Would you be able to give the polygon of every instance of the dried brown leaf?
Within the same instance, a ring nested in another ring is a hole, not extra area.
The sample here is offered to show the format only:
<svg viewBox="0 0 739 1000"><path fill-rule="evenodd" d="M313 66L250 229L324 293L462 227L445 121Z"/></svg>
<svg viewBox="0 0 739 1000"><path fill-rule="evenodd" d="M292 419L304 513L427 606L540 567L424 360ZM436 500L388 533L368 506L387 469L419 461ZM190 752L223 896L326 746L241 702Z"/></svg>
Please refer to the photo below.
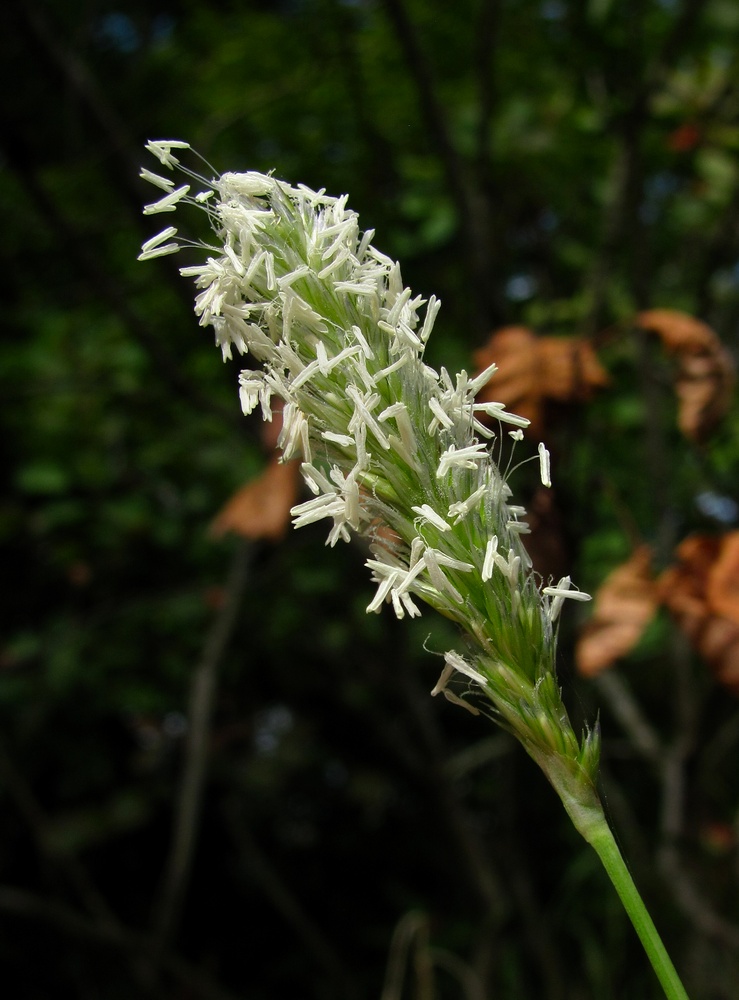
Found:
<svg viewBox="0 0 739 1000"><path fill-rule="evenodd" d="M225 505L213 521L210 530L211 537L219 538L230 531L252 540L261 539L279 541L284 537L290 524L290 510L295 504L298 491L299 467L296 462L280 463L275 457L261 475L238 490Z"/></svg>
<svg viewBox="0 0 739 1000"><path fill-rule="evenodd" d="M658 605L657 585L651 571L651 550L646 546L639 546L628 560L610 573L596 593L593 617L583 630L576 645L576 662L579 673L591 677L610 667L633 648L654 616Z"/></svg>
<svg viewBox="0 0 739 1000"><path fill-rule="evenodd" d="M739 609L736 604L739 591L739 531L720 536L699 535L688 538L678 547L676 564L668 568L660 577L659 590L663 602L700 655L704 658L719 682L739 695Z"/></svg>
<svg viewBox="0 0 739 1000"><path fill-rule="evenodd" d="M477 370L481 371L494 361L499 369L478 395L479 402L500 401L510 410L530 420L532 436L545 437L545 410L548 402L575 403L587 401L595 390L607 385L608 377L589 341L578 337L540 337L528 328L514 326L497 330L482 347L475 352L474 359Z"/></svg>
<svg viewBox="0 0 739 1000"><path fill-rule="evenodd" d="M693 441L703 441L723 418L732 403L735 380L735 368L731 357L715 333L709 326L689 315L676 310L656 309L640 313L635 320L639 326L659 337L666 351L677 359L675 389L678 400L678 426L684 435Z"/></svg>
<svg viewBox="0 0 739 1000"><path fill-rule="evenodd" d="M707 585L707 599L714 613L723 617L739 626L739 530L725 534L722 538L716 560L710 570Z"/></svg>

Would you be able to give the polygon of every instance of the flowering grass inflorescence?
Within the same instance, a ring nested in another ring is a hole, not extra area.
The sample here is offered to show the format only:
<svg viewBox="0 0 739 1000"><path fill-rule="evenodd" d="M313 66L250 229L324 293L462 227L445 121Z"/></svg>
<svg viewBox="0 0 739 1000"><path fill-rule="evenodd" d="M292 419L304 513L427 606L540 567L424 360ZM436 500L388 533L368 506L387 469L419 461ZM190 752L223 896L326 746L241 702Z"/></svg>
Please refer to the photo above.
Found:
<svg viewBox="0 0 739 1000"><path fill-rule="evenodd" d="M271 420L273 398L284 400L280 445L284 459L300 458L302 475L313 497L293 508L296 528L323 519L330 520L329 545L358 532L369 536L371 557L366 561L378 589L366 610L377 611L388 601L399 618L420 615L419 599L461 625L467 637L465 652L447 651L442 676L433 691L476 711L475 702L464 701L447 685L462 680L468 692L484 695L499 722L515 733L552 779L563 765L593 789L598 759L598 734L575 735L562 702L554 665L556 621L564 598L588 599L564 578L553 587L539 584L521 538L528 531L523 508L511 503L511 489L491 454L489 439L495 436L479 417L493 418L517 440L529 421L506 411L500 403L475 403L475 396L496 370L494 365L474 378L435 371L423 362L424 350L440 305L433 295L426 303L403 286L399 265L372 246L373 231L360 232L357 216L345 201L259 173L227 173L208 181L182 165L176 153L188 146L180 141L156 141L147 146L165 169L183 171L198 189L144 169L141 176L165 192L144 214L173 213L183 202L197 205L208 214L217 244L196 244L208 254L203 263L181 268L200 288L195 307L202 326L211 326L225 359L235 350L251 356L261 367L240 373L240 399L245 414L259 406L265 419ZM141 260L173 253L185 244L171 225L143 245ZM548 451L539 445L541 481L550 486Z"/></svg>
<svg viewBox="0 0 739 1000"><path fill-rule="evenodd" d="M479 417L493 418L517 440L528 422L497 403L475 403L476 394L495 372L494 364L474 378L434 371L422 359L440 305L433 295L426 303L402 285L399 265L374 248L372 231L360 233L357 215L346 207L346 197L335 198L258 173L226 173L209 181L181 164L176 152L190 148L182 141L152 141L147 147L165 169L182 171L199 189L145 169L141 175L165 193L145 208L145 214L173 213L182 202L200 206L210 218L216 245L181 241L171 225L142 245L141 261L169 254L187 245L206 251L206 262L180 269L200 288L195 307L202 326L212 326L224 356L250 354L261 367L240 373L240 398L245 414L260 406L264 419L272 420L272 398L284 401L279 443L285 460L298 459L312 498L292 509L296 527L329 519L329 545L360 532L371 539L368 565L378 589L366 610L373 612L389 601L398 617L421 615L416 598L458 623L464 632L465 652L447 651L441 676L433 691L476 712L483 705L520 741L545 772L579 831L598 853L638 933L669 1000L688 998L633 882L607 822L595 786L599 752L598 730L576 736L562 701L555 670L556 622L564 599L589 600L564 578L553 586L538 582L521 539L528 529L523 508L512 503L506 476L492 458L489 441L494 435ZM551 486L548 449L538 446L542 484ZM472 701L459 697L448 684L462 685Z"/></svg>

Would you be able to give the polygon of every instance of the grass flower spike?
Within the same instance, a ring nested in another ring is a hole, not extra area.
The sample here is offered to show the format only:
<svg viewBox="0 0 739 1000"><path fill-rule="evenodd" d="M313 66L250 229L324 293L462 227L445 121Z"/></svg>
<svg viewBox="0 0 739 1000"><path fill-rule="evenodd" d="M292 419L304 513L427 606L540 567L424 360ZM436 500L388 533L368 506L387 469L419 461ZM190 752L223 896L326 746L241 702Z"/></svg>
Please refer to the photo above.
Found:
<svg viewBox="0 0 739 1000"><path fill-rule="evenodd" d="M359 533L370 538L369 568L376 590L366 609L375 613L388 603L398 618L417 617L425 603L460 625L463 647L446 653L441 676L433 691L476 711L487 710L518 739L546 773L580 832L592 843L608 831L596 789L599 743L596 729L578 736L569 721L555 673L556 621L565 600L588 600L566 577L554 585L542 585L533 572L522 538L528 531L523 507L511 503L511 489L491 454L492 431L480 418L487 415L518 437L529 422L496 403L475 403L476 394L496 370L494 365L475 378L434 370L424 363L424 350L441 303L433 296L426 302L403 286L399 265L372 246L374 232L362 232L346 201L258 173L227 173L208 181L179 162L186 143L160 140L146 146L165 170L182 172L189 181L178 186L170 177L144 169L141 176L159 189L161 196L145 208L145 214L171 213L190 203L209 215L214 245L185 243L171 224L142 246L141 261L173 253L185 245L201 247L204 261L180 270L198 286L195 310L202 326L211 326L225 359L235 351L254 361L240 376L240 401L245 414L259 407L264 418L271 421L273 399L285 402L279 445L285 459L298 458L311 498L292 509L296 528L326 519L329 546ZM538 447L542 483L550 485L549 454L543 444Z"/></svg>

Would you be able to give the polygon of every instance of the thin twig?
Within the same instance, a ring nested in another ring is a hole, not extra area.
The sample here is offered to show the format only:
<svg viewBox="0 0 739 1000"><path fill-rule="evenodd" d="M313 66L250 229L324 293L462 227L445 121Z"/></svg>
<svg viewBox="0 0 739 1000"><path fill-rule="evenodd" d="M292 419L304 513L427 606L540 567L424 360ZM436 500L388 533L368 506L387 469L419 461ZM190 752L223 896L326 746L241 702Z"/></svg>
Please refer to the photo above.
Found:
<svg viewBox="0 0 739 1000"><path fill-rule="evenodd" d="M608 703L615 717L629 737L630 741L638 752L655 766L659 767L664 755L664 747L656 731L651 725L623 678L615 670L608 670L595 677L594 683L598 691Z"/></svg>
<svg viewBox="0 0 739 1000"><path fill-rule="evenodd" d="M133 218L141 226L141 182L138 178L140 163L138 141L131 135L123 118L109 100L92 71L80 55L64 42L62 33L53 22L48 13L36 0L13 0L11 10L24 32L32 63L39 72L45 72L55 88L59 79L79 103L79 107L97 128L102 145L110 150L113 156L109 172ZM165 266L161 272L173 295L190 312L191 300L186 287L180 280L176 267ZM6 136L13 123L5 121L3 131ZM152 354L152 347L149 343L148 350Z"/></svg>
<svg viewBox="0 0 739 1000"><path fill-rule="evenodd" d="M355 986L341 958L318 925L314 916L305 909L269 858L260 848L242 818L238 809L228 806L225 811L226 823L242 858L274 909L294 931L319 968L323 969L338 987L342 995L349 1000L356 994Z"/></svg>
<svg viewBox="0 0 739 1000"><path fill-rule="evenodd" d="M188 885L198 832L200 811L204 790L210 739L210 724L216 691L218 668L236 624L247 577L251 547L248 543L240 543L234 553L226 587L224 603L206 639L201 661L192 676L188 714L188 732L185 747L185 757L174 821L171 844L153 917L153 937L160 947L165 947L175 934Z"/></svg>
<svg viewBox="0 0 739 1000"><path fill-rule="evenodd" d="M625 232L631 233L628 243L632 250L632 257L637 258L638 232L641 227L637 213L642 183L641 128L645 121L646 108L644 95L639 93L630 112L623 119L619 147L614 164L612 182L612 195L605 209L600 246L588 283L591 299L590 311L585 324L585 332L592 337L606 322L607 294L617 252L622 243ZM632 277L637 269L632 268Z"/></svg>
<svg viewBox="0 0 739 1000"><path fill-rule="evenodd" d="M685 871L678 847L671 845L664 845L659 852L659 861L660 869L670 889L671 894L685 916L702 934L725 947L739 950L739 927L724 919L716 912L697 886L695 880Z"/></svg>
<svg viewBox="0 0 739 1000"><path fill-rule="evenodd" d="M62 873L88 912L107 932L117 932L120 928L119 921L77 857L67 852L54 850L49 834L52 823L49 817L28 783L16 766L5 748L0 745L0 778L31 832L37 850L42 857Z"/></svg>
<svg viewBox="0 0 739 1000"><path fill-rule="evenodd" d="M599 676L596 681L597 687L626 733L632 745L654 768L660 783L662 797L660 822L662 842L658 850L659 866L671 894L688 919L708 938L732 948L739 948L739 928L719 915L683 866L678 845L683 833L685 808L684 801L685 763L693 745L693 725L684 719L673 742L668 744L660 740L625 683L613 670ZM680 698L680 714L693 709L686 709L684 693Z"/></svg>
<svg viewBox="0 0 739 1000"><path fill-rule="evenodd" d="M464 860L470 884L490 915L497 921L501 921L507 909L504 893L498 873L492 862L489 852L484 846L472 820L460 799L456 784L451 781L447 768L448 755L444 746L440 727L427 692L421 689L415 680L404 673L398 678L408 711L424 741L423 765L421 772L429 782L441 805L441 813L459 849L459 856Z"/></svg>
<svg viewBox="0 0 739 1000"><path fill-rule="evenodd" d="M416 31L403 0L384 0L384 5L394 29L408 68L409 74L416 87L421 118L437 152L445 173L449 194L453 195L457 209L462 239L470 273L469 285L474 313L472 319L474 327L480 332L486 331L492 322L502 318L494 313L493 300L492 267L488 200L479 186L472 183L463 160L455 146L447 126L445 113L437 94L431 70L417 37Z"/></svg>
<svg viewBox="0 0 739 1000"><path fill-rule="evenodd" d="M156 953L150 937L129 930L121 926L111 927L86 918L73 908L57 902L44 899L33 894L10 886L0 886L0 910L13 915L46 922L69 936L112 947L129 954L132 959L139 959L143 956L155 961L187 990L206 1000L240 1000L237 996L214 982L198 968L170 953Z"/></svg>
<svg viewBox="0 0 739 1000"><path fill-rule="evenodd" d="M366 75L363 71L361 47L356 44L355 19L346 4L340 0L328 0L327 22L334 34L334 42L338 55L337 66L338 72L345 80L346 94L353 110L353 118L357 136L365 151L365 165L363 169L372 180L372 188L375 193L395 192L398 185L397 151L379 127L369 99Z"/></svg>
<svg viewBox="0 0 739 1000"><path fill-rule="evenodd" d="M122 118L105 98L93 75L79 55L63 44L60 33L49 21L47 15L39 4L31 0L12 3L12 8L43 53L44 59L40 61L55 68L79 97L121 163L128 167L121 175L131 197L137 200L139 194L129 180L138 173L136 147Z"/></svg>
<svg viewBox="0 0 739 1000"><path fill-rule="evenodd" d="M482 0L480 14L478 20L475 41L477 57L477 67L479 103L476 144L476 158L479 184L483 185L488 178L490 169L490 140L496 92L494 73L497 37L499 25L501 4L500 0Z"/></svg>
<svg viewBox="0 0 739 1000"><path fill-rule="evenodd" d="M429 919L425 913L411 910L399 920L392 935L384 984L380 1000L402 1000L406 975L413 957L413 968L416 974L413 983L413 995L419 1000L433 1000L434 992L433 963L431 957Z"/></svg>
<svg viewBox="0 0 739 1000"><path fill-rule="evenodd" d="M482 983L479 975L470 965L448 950L431 947L431 957L435 967L443 970L456 981L465 1000L486 1000L489 996Z"/></svg>
<svg viewBox="0 0 739 1000"><path fill-rule="evenodd" d="M562 963L562 957L553 940L550 927L528 864L522 854L520 846L525 838L521 823L520 811L522 778L518 771L519 766L530 767L530 761L519 754L512 754L507 766L500 771L500 809L502 829L499 835L501 851L506 860L504 872L505 884L513 899L520 916L526 947L531 958L537 965L541 978L540 997L544 1000L565 1000L567 976Z"/></svg>
<svg viewBox="0 0 739 1000"><path fill-rule="evenodd" d="M461 159L452 141L446 122L444 111L437 95L431 71L418 40L416 32L403 0L385 0L384 5L394 28L411 77L416 86L420 110L425 126L434 142L446 173L449 187L462 201L464 219L462 224L467 225L469 220L468 185Z"/></svg>
<svg viewBox="0 0 739 1000"><path fill-rule="evenodd" d="M705 5L703 0L685 0L662 44L649 52L642 52L640 44L644 37L640 24L645 12L643 3L634 4L626 15L629 32L628 43L619 64L622 68L620 94L615 95L626 107L626 111L609 124L612 129L620 133L620 145L614 165L613 193L605 212L600 249L592 272L590 285L593 300L585 330L592 336L605 322L607 288L617 250L626 242L629 248L630 279L637 307L644 308L650 291L650 269L644 264L649 246L645 227L638 214L643 189L642 134L648 121L649 101L668 69L672 68L682 47L691 36L697 16ZM583 13L580 9L578 19L582 31L584 24ZM641 54L644 65L635 65Z"/></svg>

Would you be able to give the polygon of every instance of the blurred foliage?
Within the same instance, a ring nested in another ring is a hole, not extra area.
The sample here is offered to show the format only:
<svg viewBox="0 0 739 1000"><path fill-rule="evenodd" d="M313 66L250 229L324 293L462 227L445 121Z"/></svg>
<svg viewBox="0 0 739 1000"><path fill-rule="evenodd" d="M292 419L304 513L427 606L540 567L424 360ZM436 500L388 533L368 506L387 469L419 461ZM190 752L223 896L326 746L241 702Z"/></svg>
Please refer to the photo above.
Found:
<svg viewBox="0 0 739 1000"><path fill-rule="evenodd" d="M364 614L371 590L358 545L325 552L320 525L274 544L209 538L208 526L228 497L265 465L258 426L238 414L236 363L223 365L191 315L191 291L170 259L138 265L138 245L154 231L139 210L150 195L137 177L146 138L185 137L219 170L258 169L349 196L380 249L402 260L405 282L444 303L429 350L431 364L465 368L493 328L518 323L544 334L589 337L611 381L591 402L553 410L547 432L554 463L556 517L547 522L579 584L592 590L644 540L662 570L691 531L722 533L737 523L739 415L736 405L704 444L693 444L677 430L673 361L634 324L638 310L680 308L710 324L735 359L739 348L739 16L734 0L230 0L12 1L0 45L2 266L5 290L1 360L3 604L0 655L0 958L7 983L23 982L23 998L228 997L372 998L406 996L572 1000L658 997L658 988L603 873L531 763L493 726L427 697L455 633L429 615L410 623ZM694 1000L729 1000L739 994L739 715L736 702L662 615L616 669L589 683L572 675L576 623L571 611L561 636L562 681L575 718L602 718L605 797L634 872ZM516 472L521 495L532 494L533 474Z"/></svg>

